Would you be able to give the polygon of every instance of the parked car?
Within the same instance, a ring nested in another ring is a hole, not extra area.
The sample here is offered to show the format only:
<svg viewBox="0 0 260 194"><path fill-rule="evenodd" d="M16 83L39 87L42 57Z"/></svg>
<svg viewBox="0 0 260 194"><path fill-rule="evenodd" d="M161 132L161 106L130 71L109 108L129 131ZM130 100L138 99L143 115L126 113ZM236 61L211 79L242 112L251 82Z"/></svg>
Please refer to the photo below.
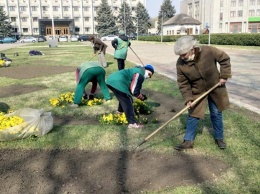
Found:
<svg viewBox="0 0 260 194"><path fill-rule="evenodd" d="M81 41L88 41L88 35L83 35L79 37L78 40Z"/></svg>
<svg viewBox="0 0 260 194"><path fill-rule="evenodd" d="M43 42L47 41L46 37L41 35L41 36L38 37L38 42Z"/></svg>
<svg viewBox="0 0 260 194"><path fill-rule="evenodd" d="M24 38L21 38L20 41L22 43L33 43L37 42L37 38L36 38L32 36L28 36Z"/></svg>
<svg viewBox="0 0 260 194"><path fill-rule="evenodd" d="M7 43L14 43L18 41L14 38L10 37L5 37L2 39L0 39L0 44Z"/></svg>
<svg viewBox="0 0 260 194"><path fill-rule="evenodd" d="M118 38L118 36L114 35L108 35L100 38L102 39L100 40L105 41L111 41L115 39L116 38Z"/></svg>
<svg viewBox="0 0 260 194"><path fill-rule="evenodd" d="M136 36L134 35L128 35L129 40L136 40Z"/></svg>
<svg viewBox="0 0 260 194"><path fill-rule="evenodd" d="M66 36L59 36L58 41L61 42L68 42L68 37Z"/></svg>
<svg viewBox="0 0 260 194"><path fill-rule="evenodd" d="M78 36L76 35L71 35L70 40L72 42L78 42L79 40Z"/></svg>

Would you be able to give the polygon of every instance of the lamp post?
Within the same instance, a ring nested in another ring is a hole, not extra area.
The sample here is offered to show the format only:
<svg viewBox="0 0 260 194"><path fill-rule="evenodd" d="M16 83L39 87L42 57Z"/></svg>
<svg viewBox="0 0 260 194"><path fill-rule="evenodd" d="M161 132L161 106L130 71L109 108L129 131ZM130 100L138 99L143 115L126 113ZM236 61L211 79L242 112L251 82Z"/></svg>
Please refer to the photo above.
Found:
<svg viewBox="0 0 260 194"><path fill-rule="evenodd" d="M92 5L92 22L93 32L93 36L94 34L94 13L93 0L91 1Z"/></svg>
<svg viewBox="0 0 260 194"><path fill-rule="evenodd" d="M163 42L163 10L162 12L161 25L161 42Z"/></svg>
<svg viewBox="0 0 260 194"><path fill-rule="evenodd" d="M48 1L50 2L50 14L52 21L52 30L53 32L52 31L53 35L53 39L55 39L55 31L54 22L53 13L52 0Z"/></svg>
<svg viewBox="0 0 260 194"><path fill-rule="evenodd" d="M138 16L137 18L137 42L138 40L139 31L138 24L139 26L138 21Z"/></svg>

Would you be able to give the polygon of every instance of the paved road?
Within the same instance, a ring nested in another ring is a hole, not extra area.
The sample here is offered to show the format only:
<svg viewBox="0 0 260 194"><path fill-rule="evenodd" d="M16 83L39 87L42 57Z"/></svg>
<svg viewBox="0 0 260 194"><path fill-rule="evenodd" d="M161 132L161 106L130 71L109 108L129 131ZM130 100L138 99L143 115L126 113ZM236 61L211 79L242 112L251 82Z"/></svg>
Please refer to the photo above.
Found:
<svg viewBox="0 0 260 194"><path fill-rule="evenodd" d="M219 48L223 50L231 57L232 71L233 78L228 80L227 86L231 102L239 106L243 107L259 114L260 114L260 51L254 51L238 49L229 49L221 47ZM157 43L148 43L144 42L132 41L131 47L134 52L129 49L127 59L137 64L141 64L140 59L139 61L138 56L144 64L151 63L155 67L155 71L168 77L176 81L176 71L175 64L177 60L178 56L175 55L173 49L173 44ZM112 47L110 42L105 42L108 46L107 53L113 54L114 51ZM134 51L136 54L135 56Z"/></svg>

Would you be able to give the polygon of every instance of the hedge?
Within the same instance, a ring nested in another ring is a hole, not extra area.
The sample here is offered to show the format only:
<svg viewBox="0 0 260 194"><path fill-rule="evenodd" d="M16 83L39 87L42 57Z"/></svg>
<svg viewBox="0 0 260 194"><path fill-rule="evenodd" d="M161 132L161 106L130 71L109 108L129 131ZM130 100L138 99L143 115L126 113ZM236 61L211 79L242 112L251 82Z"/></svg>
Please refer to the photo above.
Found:
<svg viewBox="0 0 260 194"><path fill-rule="evenodd" d="M211 44L220 45L231 45L250 46L260 46L260 34L256 33L252 34L246 33L242 33L238 34L210 34L210 42ZM154 41L161 42L161 36L140 36L139 35L138 40L143 41ZM200 35L194 35L194 37L198 40L200 44L208 44L209 36L208 34L204 34ZM166 35L168 36L163 36L163 42L174 42L180 37L184 35Z"/></svg>

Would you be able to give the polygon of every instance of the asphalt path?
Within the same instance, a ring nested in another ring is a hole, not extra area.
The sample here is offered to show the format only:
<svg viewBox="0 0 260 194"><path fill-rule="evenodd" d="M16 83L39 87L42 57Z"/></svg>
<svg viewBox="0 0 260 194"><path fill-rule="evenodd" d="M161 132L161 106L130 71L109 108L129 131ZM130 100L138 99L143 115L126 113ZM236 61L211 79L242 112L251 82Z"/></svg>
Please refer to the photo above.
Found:
<svg viewBox="0 0 260 194"><path fill-rule="evenodd" d="M232 71L232 78L228 79L227 86L228 91L230 99L230 102L239 106L260 114L260 51L256 51L243 49L238 49L222 47L218 48L225 51L229 55L231 59ZM131 47L128 51L127 60L131 61L137 64L151 64L155 67L155 72L162 74L176 81L176 68L175 66L178 56L175 55L173 48L174 43L151 43L136 41L132 41ZM106 41L108 47L107 51L109 54L113 54L114 50L110 42Z"/></svg>
<svg viewBox="0 0 260 194"><path fill-rule="evenodd" d="M231 59L232 71L232 78L228 79L227 86L228 91L231 103L232 103L250 110L259 114L260 114L260 51L244 49L236 49L234 48L218 47L223 50L229 55ZM176 70L175 65L178 57L174 53L173 47L174 43L153 43L136 41L132 41L132 45L128 52L127 60L134 62L136 64L151 64L155 67L155 72L162 74L176 81ZM9 49L26 45L26 44L17 42L12 44L0 44L0 51L3 51ZM114 51L110 41L104 41L108 45L107 52L108 53L113 55Z"/></svg>

